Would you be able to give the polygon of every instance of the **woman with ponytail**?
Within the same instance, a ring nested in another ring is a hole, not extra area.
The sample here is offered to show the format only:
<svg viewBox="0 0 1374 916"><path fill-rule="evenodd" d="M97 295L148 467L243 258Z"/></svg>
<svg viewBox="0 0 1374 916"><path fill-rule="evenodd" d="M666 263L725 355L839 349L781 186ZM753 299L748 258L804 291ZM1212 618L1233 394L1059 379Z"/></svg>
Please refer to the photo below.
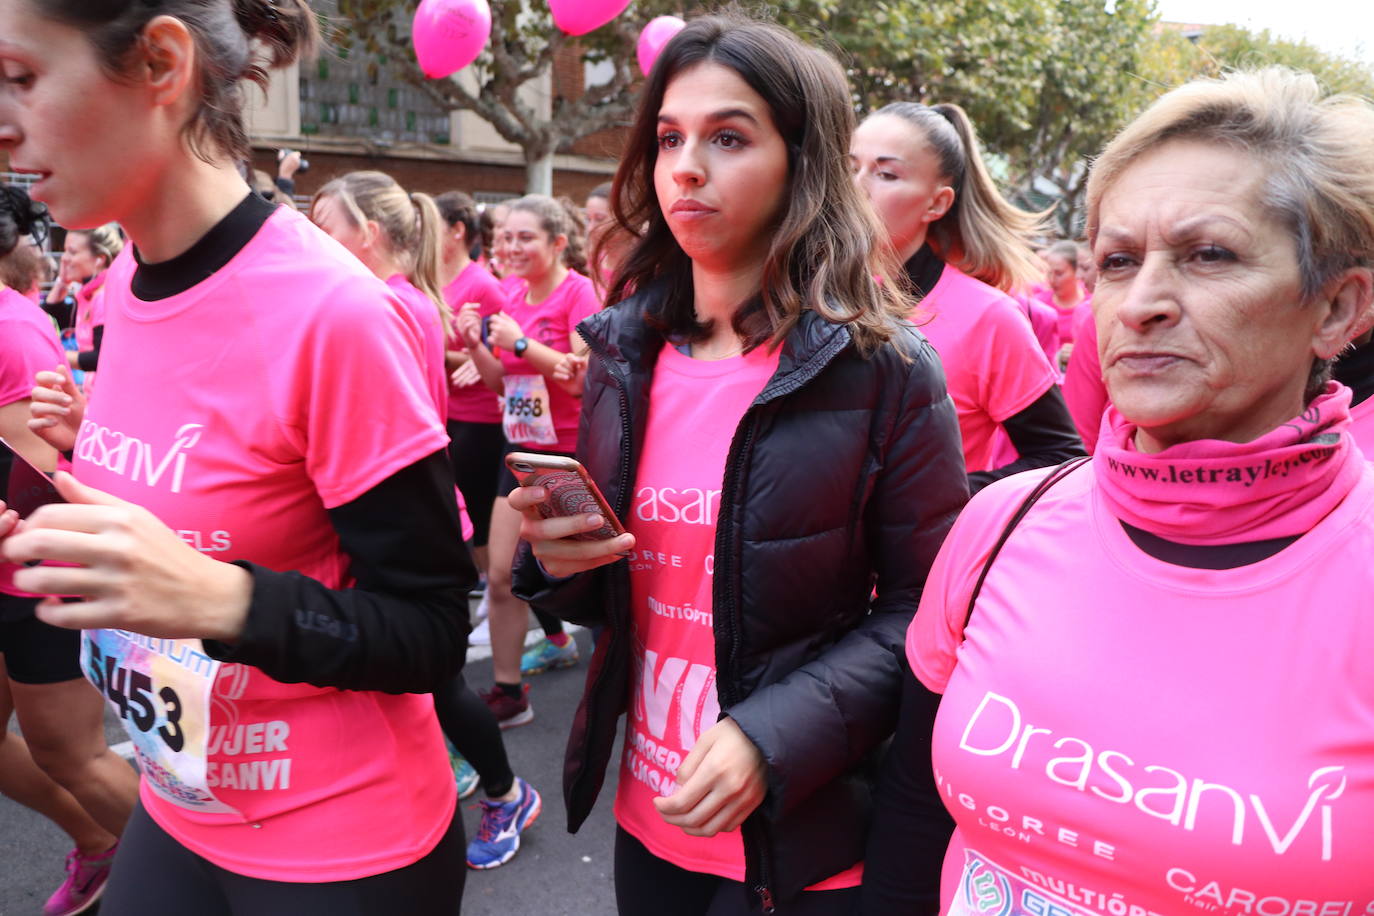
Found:
<svg viewBox="0 0 1374 916"><path fill-rule="evenodd" d="M310 207L310 219L363 263L375 276L384 281L407 307L422 330L422 365L441 419L447 412L448 386L445 364L446 330L451 321L451 310L443 295L441 274L444 222L431 196L421 193L408 194L390 175L375 171L355 171L330 181L317 192Z"/></svg>
<svg viewBox="0 0 1374 916"><path fill-rule="evenodd" d="M477 577L463 545L436 397L421 365L422 324L395 291L299 214L254 195L237 169L248 148L241 113L244 80L265 81L263 66L284 67L317 43L316 16L304 0L106 0L0 0L0 145L14 168L37 175L33 192L63 225L79 228L119 221L135 250L107 272L100 396L88 403L63 371L39 373L29 426L57 450L73 450L72 472L55 475L66 504L38 508L16 533L13 513L0 516L0 552L16 564L15 587L37 594L76 596L39 602L40 620L83 631L82 669L126 726L141 767L139 802L124 832L101 907L106 916L154 913L266 914L396 912L439 916L459 910L465 843L449 763L429 692L449 683L464 660L467 592ZM404 269L428 286L423 245ZM108 161L127 161L121 182L108 181ZM416 201L405 200L407 225L414 225Z"/></svg>
<svg viewBox="0 0 1374 916"><path fill-rule="evenodd" d="M451 312L443 297L433 293L442 287L442 251L449 226L432 198L422 193L407 194L389 175L362 170L328 182L315 196L310 211L311 220L358 258L408 306L423 329L424 367L431 385L440 422L445 422L449 398L445 340ZM468 774L460 781L460 794L471 794L480 780L487 796L483 804L483 827L467 852L470 866L484 868L502 865L518 851L520 830L534 822L542 805L539 793L511 770L498 723L489 707L467 685L461 674L435 693L436 712L447 737L460 756L455 759L455 775ZM456 494L464 525L464 540L471 540L473 533L460 490ZM509 836L503 836L504 822L491 829L487 821L510 821L517 829ZM490 849L494 844L501 847L494 855Z"/></svg>
<svg viewBox="0 0 1374 916"><path fill-rule="evenodd" d="M940 354L958 415L972 490L1017 471L1056 464L1081 452L1081 445L1056 384L1057 375L1044 354L1023 312L1007 291L1029 283L1040 271L1029 241L1040 225L1040 217L1016 208L1002 197L982 161L973 127L960 107L950 104L931 106L897 101L869 116L855 132L850 152L856 183L868 196L887 229L889 246L904 266L905 278L923 299L915 317Z"/></svg>

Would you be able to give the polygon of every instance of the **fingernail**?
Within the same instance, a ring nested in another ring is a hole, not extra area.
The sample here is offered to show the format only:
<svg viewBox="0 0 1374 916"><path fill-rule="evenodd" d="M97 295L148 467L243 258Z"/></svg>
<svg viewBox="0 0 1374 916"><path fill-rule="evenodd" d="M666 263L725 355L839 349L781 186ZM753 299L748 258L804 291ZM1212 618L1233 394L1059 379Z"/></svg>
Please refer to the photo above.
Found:
<svg viewBox="0 0 1374 916"><path fill-rule="evenodd" d="M530 488L530 495L539 500L545 498L547 494L544 488L536 486Z"/></svg>
<svg viewBox="0 0 1374 916"><path fill-rule="evenodd" d="M71 405L72 401L71 397L64 394L61 397L61 403L64 405Z"/></svg>
<svg viewBox="0 0 1374 916"><path fill-rule="evenodd" d="M586 518L586 525L589 527L600 527L603 523L603 518L598 514L589 514Z"/></svg>

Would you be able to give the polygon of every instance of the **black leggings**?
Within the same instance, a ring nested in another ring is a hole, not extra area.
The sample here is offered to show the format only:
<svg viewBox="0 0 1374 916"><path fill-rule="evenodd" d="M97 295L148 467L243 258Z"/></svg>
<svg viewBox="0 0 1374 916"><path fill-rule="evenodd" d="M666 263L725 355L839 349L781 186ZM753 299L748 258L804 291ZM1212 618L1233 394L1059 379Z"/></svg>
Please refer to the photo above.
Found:
<svg viewBox="0 0 1374 916"><path fill-rule="evenodd" d="M503 453L506 443L501 423L483 423L453 420L447 420L447 429L450 439L449 452L456 484L463 496L467 511L474 528L473 545L481 548L487 544L493 503L498 494L498 481L501 475Z"/></svg>
<svg viewBox="0 0 1374 916"><path fill-rule="evenodd" d="M616 826L614 877L618 913L622 916L747 916L758 912L758 897L745 889L745 884L714 875L690 871L658 858L623 828ZM806 891L789 900L775 900L775 911L778 916L856 916L859 912L859 887L825 891Z"/></svg>
<svg viewBox="0 0 1374 916"><path fill-rule="evenodd" d="M514 775L507 756L500 727L489 706L468 687L461 672L447 685L434 693L436 715L445 734L454 747L473 767L479 775L484 793L492 799L508 793L514 783Z"/></svg>
<svg viewBox="0 0 1374 916"><path fill-rule="evenodd" d="M136 806L123 835L100 907L101 916L361 916L383 913L404 913L410 916L451 916L459 913L466 874L464 830L460 813L456 811L450 827L435 849L412 865L378 875L354 880L315 884L268 881L228 872L190 851L164 832L140 805Z"/></svg>
<svg viewBox="0 0 1374 916"><path fill-rule="evenodd" d="M4 661L10 680L31 685L45 685L78 679L83 676L80 666L81 631L56 627L45 623L33 615L39 598L23 598L0 593L0 656Z"/></svg>

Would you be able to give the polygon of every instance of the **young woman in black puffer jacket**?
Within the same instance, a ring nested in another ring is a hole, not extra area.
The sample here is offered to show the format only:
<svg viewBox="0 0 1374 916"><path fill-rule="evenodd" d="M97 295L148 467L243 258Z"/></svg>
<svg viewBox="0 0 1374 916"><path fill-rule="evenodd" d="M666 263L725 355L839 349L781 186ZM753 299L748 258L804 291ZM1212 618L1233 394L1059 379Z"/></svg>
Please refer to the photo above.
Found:
<svg viewBox="0 0 1374 916"><path fill-rule="evenodd" d="M586 818L603 782L620 714L629 713L615 808L617 898L621 913L741 914L750 906L785 913L856 913L876 753L896 722L903 638L932 559L967 494L958 428L937 357L921 335L901 319L911 307L894 288L877 285L880 232L850 181L845 154L854 123L843 73L834 60L780 28L734 17L696 19L666 46L650 77L611 199L619 229L637 236L602 312L579 326L591 348L578 453L630 533L609 541L576 541L567 536L601 526L599 518L538 519L539 487L511 494L534 554L518 561L516 588L536 606L578 623L603 626L567 751L565 793L573 830ZM939 828L927 867L939 873Z"/></svg>

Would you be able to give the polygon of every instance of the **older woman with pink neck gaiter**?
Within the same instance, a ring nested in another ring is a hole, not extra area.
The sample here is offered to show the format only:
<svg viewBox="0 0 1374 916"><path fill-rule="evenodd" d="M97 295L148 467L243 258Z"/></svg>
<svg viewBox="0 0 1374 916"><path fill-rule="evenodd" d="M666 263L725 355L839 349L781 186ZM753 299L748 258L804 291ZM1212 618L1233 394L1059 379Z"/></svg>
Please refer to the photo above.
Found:
<svg viewBox="0 0 1374 916"><path fill-rule="evenodd" d="M1364 912L1374 893L1369 863L1374 797L1374 477L1351 433L1351 390L1330 379L1330 361L1374 324L1374 107L1362 99L1323 96L1312 76L1273 69L1188 84L1163 96L1113 141L1095 163L1088 190L1088 228L1100 274L1092 300L1101 369L1110 398L1094 456L1085 463L1010 477L980 492L956 523L932 570L907 640L911 695L942 694L934 733L900 725L883 797L902 800L901 774L929 766L957 827L945 860L941 913L984 913L997 898L1016 902L1016 911L1071 914L1144 913ZM901 862L867 857L870 894L902 900ZM899 803L880 807L871 845L899 846L905 816Z"/></svg>

